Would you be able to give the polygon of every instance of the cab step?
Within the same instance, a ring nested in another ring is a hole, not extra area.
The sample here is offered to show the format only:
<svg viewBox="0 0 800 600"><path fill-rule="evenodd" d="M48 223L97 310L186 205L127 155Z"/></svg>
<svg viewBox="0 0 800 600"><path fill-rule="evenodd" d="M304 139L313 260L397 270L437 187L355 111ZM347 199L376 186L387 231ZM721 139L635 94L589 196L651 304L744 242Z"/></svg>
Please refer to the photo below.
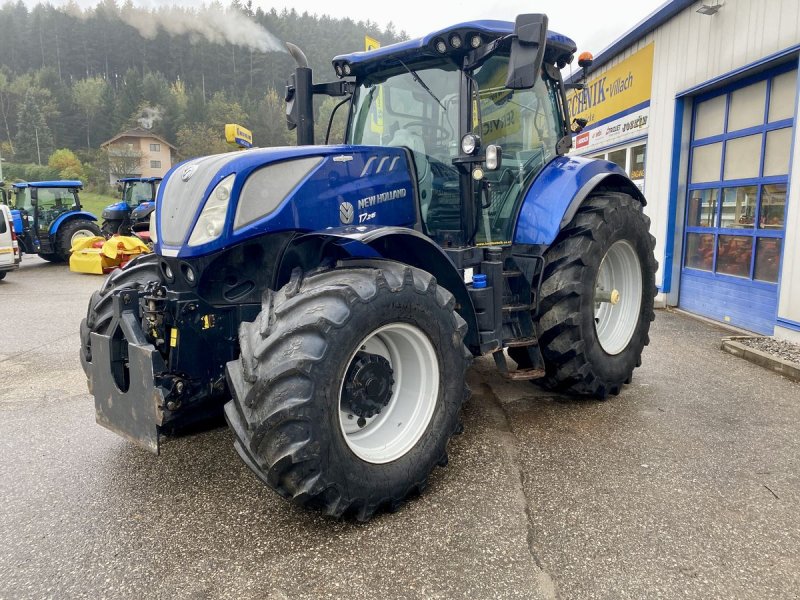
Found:
<svg viewBox="0 0 800 600"><path fill-rule="evenodd" d="M505 353L502 349L492 353L497 367L501 374L507 379L515 381L522 380L532 380L541 378L545 376L545 370L537 368L528 368L511 370L509 369Z"/></svg>

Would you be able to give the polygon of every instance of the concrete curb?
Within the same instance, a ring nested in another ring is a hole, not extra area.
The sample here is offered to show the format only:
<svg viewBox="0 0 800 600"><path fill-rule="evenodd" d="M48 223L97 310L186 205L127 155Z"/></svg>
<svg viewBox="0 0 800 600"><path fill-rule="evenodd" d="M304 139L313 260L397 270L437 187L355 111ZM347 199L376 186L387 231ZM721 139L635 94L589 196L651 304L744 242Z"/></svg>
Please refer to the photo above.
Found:
<svg viewBox="0 0 800 600"><path fill-rule="evenodd" d="M722 338L722 350L728 353L741 358L777 373L792 380L800 382L800 364L776 357L762 351L747 346L737 341L743 339L748 339L748 336L734 336Z"/></svg>

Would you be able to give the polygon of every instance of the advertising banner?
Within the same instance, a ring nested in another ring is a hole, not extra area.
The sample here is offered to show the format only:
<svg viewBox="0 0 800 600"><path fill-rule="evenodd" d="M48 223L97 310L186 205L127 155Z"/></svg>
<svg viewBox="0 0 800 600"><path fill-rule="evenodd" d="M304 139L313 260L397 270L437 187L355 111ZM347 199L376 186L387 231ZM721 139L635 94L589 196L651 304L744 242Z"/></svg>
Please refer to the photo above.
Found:
<svg viewBox="0 0 800 600"><path fill-rule="evenodd" d="M573 142L573 147L576 153L583 154L591 152L598 149L616 145L630 139L640 137L647 132L650 108L647 106L643 108L593 128L585 130L575 136Z"/></svg>
<svg viewBox="0 0 800 600"><path fill-rule="evenodd" d="M654 47L651 43L618 64L602 71L589 80L584 90L574 90L568 96L570 118L587 118L588 124L584 131L577 135L575 141L576 149L582 153L590 149L608 145L641 135L647 131L651 91Z"/></svg>

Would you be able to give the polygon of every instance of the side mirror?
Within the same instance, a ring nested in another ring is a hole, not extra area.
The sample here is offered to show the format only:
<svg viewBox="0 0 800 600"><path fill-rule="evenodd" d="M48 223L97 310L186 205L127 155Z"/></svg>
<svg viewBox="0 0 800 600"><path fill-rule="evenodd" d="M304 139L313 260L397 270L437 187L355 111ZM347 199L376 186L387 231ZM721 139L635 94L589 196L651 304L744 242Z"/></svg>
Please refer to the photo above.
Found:
<svg viewBox="0 0 800 600"><path fill-rule="evenodd" d="M297 114L297 109L295 104L296 88L296 77L294 73L288 77L285 90L286 114L287 130L294 130L297 126L298 119Z"/></svg>
<svg viewBox="0 0 800 600"><path fill-rule="evenodd" d="M545 14L526 14L517 16L515 26L515 36L512 42L506 85L508 89L531 89L535 84L543 61L546 42L548 19Z"/></svg>

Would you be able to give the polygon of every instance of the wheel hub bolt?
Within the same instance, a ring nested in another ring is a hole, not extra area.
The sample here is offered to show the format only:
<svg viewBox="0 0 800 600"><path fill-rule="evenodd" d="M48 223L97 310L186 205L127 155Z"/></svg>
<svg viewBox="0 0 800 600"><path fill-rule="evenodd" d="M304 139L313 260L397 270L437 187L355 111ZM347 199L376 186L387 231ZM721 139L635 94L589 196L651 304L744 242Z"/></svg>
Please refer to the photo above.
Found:
<svg viewBox="0 0 800 600"><path fill-rule="evenodd" d="M595 297L595 302L606 302L610 303L614 305L618 304L621 299L621 293L616 289L610 291L600 290L596 290Z"/></svg>

